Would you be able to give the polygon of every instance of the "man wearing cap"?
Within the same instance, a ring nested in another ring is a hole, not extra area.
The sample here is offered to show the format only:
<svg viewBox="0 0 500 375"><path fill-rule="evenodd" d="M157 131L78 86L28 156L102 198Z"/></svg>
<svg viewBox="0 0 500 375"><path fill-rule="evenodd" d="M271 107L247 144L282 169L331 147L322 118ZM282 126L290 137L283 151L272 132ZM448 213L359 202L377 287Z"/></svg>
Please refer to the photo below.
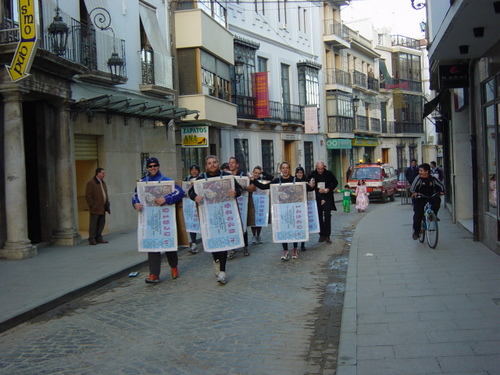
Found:
<svg viewBox="0 0 500 375"><path fill-rule="evenodd" d="M161 268L161 252L148 252L148 261L150 274L148 278L145 279L145 282L155 284L159 283L160 279L159 277ZM173 180L166 176L162 175L159 169L160 165L157 158L152 157L148 159L146 164L148 173L145 177L140 180L142 182L169 181ZM183 198L184 194L183 190L176 184L173 192L157 199L155 202L158 206L166 205L164 204L172 205L179 201ZM174 280L179 276L178 267L178 260L177 251L167 251L166 256L171 269L171 276ZM132 206L138 211L142 210L143 206L140 202L136 189L132 199Z"/></svg>

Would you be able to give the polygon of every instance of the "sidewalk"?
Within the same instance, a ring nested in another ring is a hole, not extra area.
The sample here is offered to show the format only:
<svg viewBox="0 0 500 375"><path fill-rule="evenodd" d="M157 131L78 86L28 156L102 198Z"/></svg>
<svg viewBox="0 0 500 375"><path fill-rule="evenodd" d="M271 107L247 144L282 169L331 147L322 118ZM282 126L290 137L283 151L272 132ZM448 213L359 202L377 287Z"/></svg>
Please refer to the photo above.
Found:
<svg viewBox="0 0 500 375"><path fill-rule="evenodd" d="M440 211L440 236L437 248L433 250L426 245L411 239L411 207L396 203L387 203L385 208L368 214L358 225L354 234L350 253L342 321L337 375L461 374L474 375L500 374L500 257L480 243L472 241L472 234L452 223L449 212L444 209Z"/></svg>
<svg viewBox="0 0 500 375"><path fill-rule="evenodd" d="M110 243L93 246L88 245L86 240L79 246L52 246L38 249L38 256L24 260L0 260L0 284L2 288L0 295L0 333L16 325L75 297L105 284L115 278L145 265L147 260L147 254L137 252L137 239L136 230L124 233L118 233L104 236Z"/></svg>

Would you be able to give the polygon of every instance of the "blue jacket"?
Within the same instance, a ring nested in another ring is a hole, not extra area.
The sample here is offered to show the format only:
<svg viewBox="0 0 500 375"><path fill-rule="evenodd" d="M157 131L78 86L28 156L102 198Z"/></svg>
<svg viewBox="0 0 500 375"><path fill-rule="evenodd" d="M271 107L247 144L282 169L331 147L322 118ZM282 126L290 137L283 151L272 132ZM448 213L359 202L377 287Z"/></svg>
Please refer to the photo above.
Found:
<svg viewBox="0 0 500 375"><path fill-rule="evenodd" d="M175 183L175 189L172 193L165 195L166 204L172 205L179 201L184 197L184 193L182 189ZM168 181L172 181L172 179L166 176L163 176L159 170L158 173L154 176L147 175L139 181L141 182ZM140 202L139 198L137 194L137 190L136 188L132 197L132 205Z"/></svg>

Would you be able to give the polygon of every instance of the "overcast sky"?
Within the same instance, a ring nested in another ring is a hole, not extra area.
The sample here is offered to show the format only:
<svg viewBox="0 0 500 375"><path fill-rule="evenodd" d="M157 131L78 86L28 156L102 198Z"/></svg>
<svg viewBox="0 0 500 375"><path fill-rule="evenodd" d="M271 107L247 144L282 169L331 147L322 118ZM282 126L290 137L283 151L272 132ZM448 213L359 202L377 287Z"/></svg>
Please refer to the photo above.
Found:
<svg viewBox="0 0 500 375"><path fill-rule="evenodd" d="M419 10L412 9L411 0L352 0L351 5L342 8L342 19L345 23L351 20L357 20L371 17L376 28L388 27L392 29L391 34L397 34L414 38L419 39L424 36L420 28L420 22L425 21L426 14L425 9Z"/></svg>

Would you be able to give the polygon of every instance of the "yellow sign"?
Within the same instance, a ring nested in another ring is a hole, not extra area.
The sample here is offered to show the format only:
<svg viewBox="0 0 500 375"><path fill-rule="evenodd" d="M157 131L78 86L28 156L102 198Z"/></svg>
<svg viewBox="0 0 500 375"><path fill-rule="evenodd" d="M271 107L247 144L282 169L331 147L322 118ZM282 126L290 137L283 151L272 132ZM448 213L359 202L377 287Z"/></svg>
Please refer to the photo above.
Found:
<svg viewBox="0 0 500 375"><path fill-rule="evenodd" d="M198 125L194 126L185 126L181 127L181 131L182 147L208 147L208 126L204 125Z"/></svg>
<svg viewBox="0 0 500 375"><path fill-rule="evenodd" d="M9 75L12 81L17 81L29 76L29 71L35 55L37 46L37 35L36 31L37 27L36 22L35 0L19 0L20 17L19 24L21 40L18 45L10 66L6 66Z"/></svg>

